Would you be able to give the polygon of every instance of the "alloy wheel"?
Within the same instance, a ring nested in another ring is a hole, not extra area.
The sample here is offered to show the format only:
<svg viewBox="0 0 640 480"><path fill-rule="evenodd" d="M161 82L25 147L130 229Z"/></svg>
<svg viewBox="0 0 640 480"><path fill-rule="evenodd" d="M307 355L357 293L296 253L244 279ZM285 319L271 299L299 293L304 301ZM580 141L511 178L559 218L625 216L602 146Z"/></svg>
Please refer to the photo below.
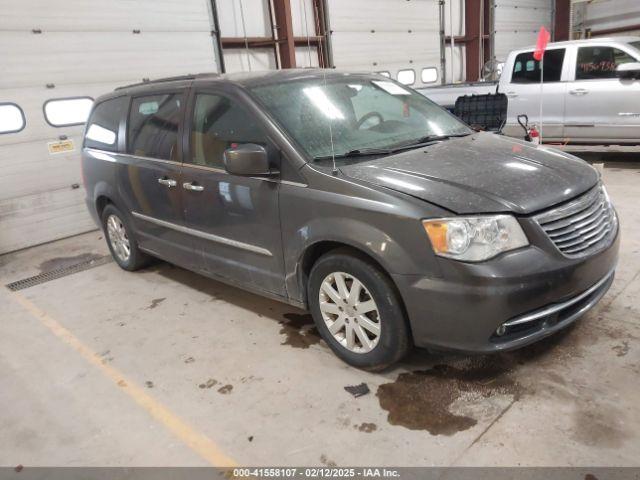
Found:
<svg viewBox="0 0 640 480"><path fill-rule="evenodd" d="M348 350L354 353L367 353L374 349L378 343L381 332L381 319L377 305L369 291L363 283L353 275L342 272L333 272L325 277L321 284L319 294L319 306L324 321L333 338Z"/></svg>
<svg viewBox="0 0 640 480"><path fill-rule="evenodd" d="M111 214L107 219L107 234L111 245L116 256L121 262L126 263L129 259L131 252L130 243L122 220L114 214Z"/></svg>

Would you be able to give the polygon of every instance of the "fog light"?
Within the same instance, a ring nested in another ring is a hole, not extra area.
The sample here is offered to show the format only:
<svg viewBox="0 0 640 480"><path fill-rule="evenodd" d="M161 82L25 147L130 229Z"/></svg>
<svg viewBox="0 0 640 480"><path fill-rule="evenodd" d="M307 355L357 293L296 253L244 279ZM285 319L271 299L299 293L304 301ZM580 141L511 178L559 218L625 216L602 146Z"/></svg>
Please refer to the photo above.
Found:
<svg viewBox="0 0 640 480"><path fill-rule="evenodd" d="M501 325L497 328L496 333L499 337L500 336L504 335L506 332L506 327L505 325Z"/></svg>

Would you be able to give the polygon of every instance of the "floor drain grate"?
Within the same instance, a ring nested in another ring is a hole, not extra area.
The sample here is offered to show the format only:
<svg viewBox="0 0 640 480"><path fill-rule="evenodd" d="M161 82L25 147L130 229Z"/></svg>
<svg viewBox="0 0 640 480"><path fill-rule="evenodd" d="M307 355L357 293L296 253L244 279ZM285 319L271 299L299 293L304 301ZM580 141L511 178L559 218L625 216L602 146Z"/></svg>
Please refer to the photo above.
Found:
<svg viewBox="0 0 640 480"><path fill-rule="evenodd" d="M109 254L95 259L89 260L65 267L49 271L30 277L13 282L5 285L9 290L14 291L22 290L34 286L83 271L112 262L113 260Z"/></svg>

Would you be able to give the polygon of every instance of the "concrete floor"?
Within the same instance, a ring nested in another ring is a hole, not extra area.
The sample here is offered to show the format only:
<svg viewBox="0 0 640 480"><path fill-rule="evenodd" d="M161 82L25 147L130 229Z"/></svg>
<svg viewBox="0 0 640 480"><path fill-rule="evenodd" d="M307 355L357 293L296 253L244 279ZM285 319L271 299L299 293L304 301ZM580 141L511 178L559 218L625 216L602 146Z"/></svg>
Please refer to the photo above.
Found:
<svg viewBox="0 0 640 480"><path fill-rule="evenodd" d="M110 263L14 293L0 288L0 379L0 466L121 466L237 464L246 465L431 465L640 466L640 228L640 163L607 161L603 176L620 214L623 233L621 259L614 285L600 304L571 329L535 345L515 352L487 357L437 355L418 350L403 364L381 374L367 374L342 364L319 339L305 313L162 263L138 273L127 273ZM108 253L100 232L95 232L0 257L0 278L2 284ZM372 392L356 399L343 387L365 382Z"/></svg>

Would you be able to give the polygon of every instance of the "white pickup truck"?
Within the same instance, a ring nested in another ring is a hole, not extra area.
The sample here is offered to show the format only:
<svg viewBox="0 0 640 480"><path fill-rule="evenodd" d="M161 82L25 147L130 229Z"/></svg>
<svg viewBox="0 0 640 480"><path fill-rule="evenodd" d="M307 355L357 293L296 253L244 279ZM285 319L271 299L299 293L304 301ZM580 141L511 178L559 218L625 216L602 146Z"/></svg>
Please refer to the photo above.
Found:
<svg viewBox="0 0 640 480"><path fill-rule="evenodd" d="M530 124L540 125L540 98L543 97L542 134L544 141L562 141L604 144L609 143L640 144L640 37L614 37L552 43L548 45L544 58L544 83L541 92L540 79L540 65L533 57L534 47L510 52L498 82L480 82L418 89L418 91L442 106L452 109L457 98L464 95L496 93L504 93L508 98L508 114L503 132L507 135L523 138L524 131L517 123L517 115L527 114Z"/></svg>

